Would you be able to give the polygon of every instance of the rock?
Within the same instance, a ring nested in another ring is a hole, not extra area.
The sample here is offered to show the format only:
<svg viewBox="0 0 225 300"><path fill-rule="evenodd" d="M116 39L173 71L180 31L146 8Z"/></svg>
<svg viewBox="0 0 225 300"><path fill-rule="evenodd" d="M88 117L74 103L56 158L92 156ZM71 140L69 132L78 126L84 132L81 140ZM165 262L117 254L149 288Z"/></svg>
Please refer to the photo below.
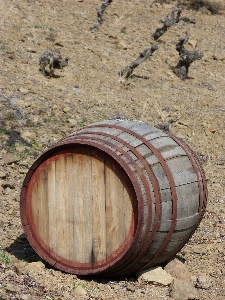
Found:
<svg viewBox="0 0 225 300"><path fill-rule="evenodd" d="M36 262L28 263L25 267L25 273L27 273L32 272L37 273L45 269L45 265L40 261Z"/></svg>
<svg viewBox="0 0 225 300"><path fill-rule="evenodd" d="M127 291L135 292L135 287L132 285L131 284L127 285L127 289L126 287Z"/></svg>
<svg viewBox="0 0 225 300"><path fill-rule="evenodd" d="M23 294L25 295L20 295L20 300L31 300L32 298L33 297L29 294Z"/></svg>
<svg viewBox="0 0 225 300"><path fill-rule="evenodd" d="M170 287L170 291L169 293L170 297L171 297L177 300L183 300L196 299L197 295L198 294L196 289L194 287L190 282L180 280L175 278L173 282Z"/></svg>
<svg viewBox="0 0 225 300"><path fill-rule="evenodd" d="M225 51L219 51L215 53L214 53L212 57L214 58L212 59L223 61L225 60Z"/></svg>
<svg viewBox="0 0 225 300"><path fill-rule="evenodd" d="M33 140L37 139L36 138L36 134L30 131L25 131L21 133L21 137L25 139L28 139L26 138Z"/></svg>
<svg viewBox="0 0 225 300"><path fill-rule="evenodd" d="M212 281L210 277L208 276L201 276L203 275L197 277L196 287L202 289L209 289L212 285Z"/></svg>
<svg viewBox="0 0 225 300"><path fill-rule="evenodd" d="M27 263L20 261L17 263L15 263L16 274L17 273L19 275L25 274L25 267Z"/></svg>
<svg viewBox="0 0 225 300"><path fill-rule="evenodd" d="M17 274L19 275L23 274L32 273L38 273L43 270L45 269L45 265L40 261L36 262L28 263L20 262L15 264Z"/></svg>
<svg viewBox="0 0 225 300"><path fill-rule="evenodd" d="M215 133L216 132L216 128L213 126L211 126L210 125L209 130L211 133Z"/></svg>
<svg viewBox="0 0 225 300"><path fill-rule="evenodd" d="M6 178L6 174L7 173L0 171L0 178L2 178L2 179Z"/></svg>
<svg viewBox="0 0 225 300"><path fill-rule="evenodd" d="M144 270L137 273L137 277L139 282L146 281L144 282L149 282L155 284L164 285L162 286L167 286L171 284L173 280L173 278L172 276L162 269L162 267L152 267L154 268L149 268Z"/></svg>
<svg viewBox="0 0 225 300"><path fill-rule="evenodd" d="M24 174L27 173L28 170L23 168L19 168L18 171L20 174Z"/></svg>
<svg viewBox="0 0 225 300"><path fill-rule="evenodd" d="M74 289L74 294L77 295L86 295L87 293L87 292L83 287L79 285L79 286Z"/></svg>
<svg viewBox="0 0 225 300"><path fill-rule="evenodd" d="M71 112L71 108L68 106L64 108L63 107L63 112L66 113L67 113Z"/></svg>
<svg viewBox="0 0 225 300"><path fill-rule="evenodd" d="M15 187L14 183L9 182L5 182L3 180L1 184L4 189L8 189L6 188L11 189L15 189Z"/></svg>
<svg viewBox="0 0 225 300"><path fill-rule="evenodd" d="M177 124L182 126L189 127L189 123L185 121L181 120L177 121Z"/></svg>
<svg viewBox="0 0 225 300"><path fill-rule="evenodd" d="M126 44L123 40L119 40L119 39L115 41L115 44L118 49L122 49L126 50L128 48Z"/></svg>
<svg viewBox="0 0 225 300"><path fill-rule="evenodd" d="M19 288L16 286L10 283L8 283L7 285L6 283L5 289L6 291L11 293L15 293L19 291Z"/></svg>
<svg viewBox="0 0 225 300"><path fill-rule="evenodd" d="M5 276L15 277L19 276L12 270L8 270L5 272Z"/></svg>
<svg viewBox="0 0 225 300"><path fill-rule="evenodd" d="M175 258L169 262L165 267L164 270L169 273L172 277L185 281L190 281L192 276L186 265L185 265L180 261L176 258Z"/></svg>
<svg viewBox="0 0 225 300"><path fill-rule="evenodd" d="M30 91L28 89L21 87L20 86L19 90L22 94L26 94Z"/></svg>
<svg viewBox="0 0 225 300"><path fill-rule="evenodd" d="M77 124L77 120L75 119L70 118L67 120L68 122L71 126L72 127L76 126Z"/></svg>
<svg viewBox="0 0 225 300"><path fill-rule="evenodd" d="M6 53L8 58L11 59L15 59L15 52L13 51L7 51Z"/></svg>
<svg viewBox="0 0 225 300"><path fill-rule="evenodd" d="M188 40L188 43L193 47L191 48L196 49L198 42L198 40Z"/></svg>
<svg viewBox="0 0 225 300"><path fill-rule="evenodd" d="M19 159L14 155L10 153L7 153L3 154L2 158L3 162L7 165L10 165L19 161Z"/></svg>

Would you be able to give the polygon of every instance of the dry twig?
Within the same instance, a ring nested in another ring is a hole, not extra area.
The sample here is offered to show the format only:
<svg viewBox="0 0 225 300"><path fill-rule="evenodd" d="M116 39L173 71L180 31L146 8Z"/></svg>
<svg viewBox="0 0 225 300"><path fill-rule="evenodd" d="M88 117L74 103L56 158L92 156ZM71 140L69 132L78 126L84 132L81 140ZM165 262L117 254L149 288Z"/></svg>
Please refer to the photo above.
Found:
<svg viewBox="0 0 225 300"><path fill-rule="evenodd" d="M89 29L94 30L98 30L99 28L102 24L104 20L103 14L107 7L113 0L104 0L102 3L101 7L97 10L97 18L96 23Z"/></svg>
<svg viewBox="0 0 225 300"><path fill-rule="evenodd" d="M142 51L139 55L139 57L128 66L121 71L120 71L119 75L122 76L126 73L125 79L129 78L132 74L134 69L137 67L152 55L154 51L156 51L158 48L158 46L153 44L151 48L147 48Z"/></svg>
<svg viewBox="0 0 225 300"><path fill-rule="evenodd" d="M179 61L177 65L174 70L177 75L182 79L186 79L188 76L188 72L190 64L196 60L200 60L203 56L202 52L200 51L189 51L184 48L184 44L188 42L189 36L187 32L185 38L181 38L177 44L176 45L176 49L179 53L180 56Z"/></svg>
<svg viewBox="0 0 225 300"><path fill-rule="evenodd" d="M184 16L184 17L181 16L182 8L176 8L171 11L171 16L170 18L168 17L160 19L159 22L163 23L163 27L156 29L155 33L151 36L155 39L153 40L156 40L167 31L167 29L177 23L181 20L191 23L195 23L195 20L189 18Z"/></svg>

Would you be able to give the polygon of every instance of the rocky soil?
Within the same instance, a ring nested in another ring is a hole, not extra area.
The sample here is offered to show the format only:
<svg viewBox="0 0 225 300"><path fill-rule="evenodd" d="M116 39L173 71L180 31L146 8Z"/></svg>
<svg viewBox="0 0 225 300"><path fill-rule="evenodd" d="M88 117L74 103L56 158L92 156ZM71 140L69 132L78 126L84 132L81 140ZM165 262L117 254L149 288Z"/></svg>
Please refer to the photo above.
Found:
<svg viewBox="0 0 225 300"><path fill-rule="evenodd" d="M225 12L222 1L195 1L203 4L197 7L189 4L194 1L178 1L185 5L182 15L196 20L195 24L181 21L167 30L156 42L150 37L162 24L157 21L170 15L172 9L177 6L177 1L129 0L124 1L114 0L104 13L105 20L97 31L89 29L96 23L96 8L101 7L101 1L75 0L9 0L1 1L0 22L0 231L0 299L148 299L225 299L225 125L225 76L224 72L225 60ZM206 213L198 229L186 246L181 250L177 257L182 263L182 268L175 266L171 276L182 281L173 280L167 284L153 280L139 280L135 277L129 278L86 278L64 273L49 266L38 257L29 245L23 232L20 220L19 208L20 190L25 174L38 155L61 138L87 124L110 118L115 116L129 118L143 121L153 125L170 123L170 132L182 138L199 154L207 177L209 197ZM191 37L185 47L191 50L202 50L204 57L190 65L188 80L180 80L173 71L173 67L178 63L179 57L175 47L180 37L185 37L186 30ZM64 57L69 57L69 65L61 69L56 69L53 77L45 77L39 70L39 57L46 51L57 51ZM156 43L159 47L150 58L136 68L133 73L137 75L127 79L118 75L120 71L138 57L140 52ZM179 283L185 291L187 281L194 289L195 293L177 294ZM192 275L183 278L184 269Z"/></svg>

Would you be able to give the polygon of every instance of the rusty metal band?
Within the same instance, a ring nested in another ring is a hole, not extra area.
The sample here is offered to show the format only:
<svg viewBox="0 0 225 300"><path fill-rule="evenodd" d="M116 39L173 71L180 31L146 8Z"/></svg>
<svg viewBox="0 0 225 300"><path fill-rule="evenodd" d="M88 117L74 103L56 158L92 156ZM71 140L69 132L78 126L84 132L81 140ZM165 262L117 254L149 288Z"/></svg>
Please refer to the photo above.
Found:
<svg viewBox="0 0 225 300"><path fill-rule="evenodd" d="M95 124L97 125L93 125L85 127L85 128L102 127L115 128L128 133L132 135L143 142L153 153L157 158L159 162L164 170L169 182L172 198L172 222L166 237L163 243L158 252L148 263L144 265L141 269L145 268L151 265L163 252L166 248L171 238L173 233L176 226L177 212L177 196L175 183L171 172L165 160L159 151L147 140L146 139L130 129L120 126L113 124L115 125L105 124Z"/></svg>
<svg viewBox="0 0 225 300"><path fill-rule="evenodd" d="M198 183L199 195L199 207L198 211L199 215L198 222L196 227L198 226L204 214L206 208L207 196L207 187L206 180L203 168L202 167L199 160L193 150L182 140L172 135L171 134L171 138L184 150L188 157L191 163L196 175ZM201 180L199 177L198 171L200 171L201 176ZM203 188L203 193L202 191Z"/></svg>
<svg viewBox="0 0 225 300"><path fill-rule="evenodd" d="M87 131L83 131L74 138L80 137L80 134L84 135L85 134L92 134L99 135L110 138L119 142L123 145L127 147L139 160L145 168L145 169L152 184L155 197L156 209L155 214L154 225L150 237L148 237L152 221L152 200L151 195L148 188L146 191L148 204L148 208L149 214L146 226L146 231L145 235L142 239L142 243L138 247L142 249L136 251L137 257L132 260L132 264L139 260L144 256L146 251L149 247L153 240L158 229L160 225L161 209L161 197L159 191L159 187L158 182L154 174L149 167L148 163L138 151L132 146L128 143L121 139L116 136L106 133L97 131L91 132ZM103 143L107 143L108 141L102 140ZM121 148L116 148L117 150L121 151ZM127 265L131 259L126 262ZM123 270L124 272L124 266L122 266ZM92 138L95 140L97 138ZM144 243L146 245L143 247ZM143 171L142 174L143 176Z"/></svg>
<svg viewBox="0 0 225 300"><path fill-rule="evenodd" d="M104 152L108 154L117 161L127 174L131 181L135 190L138 200L139 198L140 207L143 207L143 203L142 194L139 187L138 182L136 182L136 178L133 178L133 174L132 170L128 169L127 165L116 153L109 149L92 141L92 142L85 140L77 140L72 143L80 145L80 144L89 145L104 151ZM43 245L39 241L37 237L33 233L29 225L29 217L28 222L23 224L25 231L28 235L35 249L39 253L41 257L46 257L46 253L47 255L46 261L55 261L54 265L61 266L65 272L69 267L71 270L71 266L66 263L66 260L60 257L58 261L53 257L49 254L49 249L43 249ZM141 208L138 212L139 214L139 224L137 224L137 227L135 239L131 245L135 245L136 241L139 237L139 231L141 230L141 226L143 221L143 214L141 214ZM70 140L66 143L62 143L56 147L52 148L50 152L56 152L60 148L64 146L72 146ZM39 164L35 163L36 168L40 165L41 161L43 162L49 154L48 151L46 151L44 157L42 155L39 159ZM76 268L76 273L82 274L86 274L86 271L82 272L81 269L87 270L87 268L78 267L80 268L78 269L74 266L74 271ZM26 214L26 209L27 211L25 200L25 198L21 200L23 203L22 215ZM125 153L124 153L129 161L134 165L136 165L135 161ZM96 272L100 272L100 270L104 271L105 267L100 268L100 265ZM125 250L127 250L126 253L131 252L132 248L128 248L129 244ZM111 263L107 260L107 266ZM42 246L37 249L36 245ZM34 166L32 174L35 170ZM124 257L124 253L122 253L122 257ZM121 260L117 263L121 264ZM110 146L116 146L111 144ZM35 244L32 242L34 240ZM25 193L22 194L25 196ZM92 269L93 273L95 273Z"/></svg>

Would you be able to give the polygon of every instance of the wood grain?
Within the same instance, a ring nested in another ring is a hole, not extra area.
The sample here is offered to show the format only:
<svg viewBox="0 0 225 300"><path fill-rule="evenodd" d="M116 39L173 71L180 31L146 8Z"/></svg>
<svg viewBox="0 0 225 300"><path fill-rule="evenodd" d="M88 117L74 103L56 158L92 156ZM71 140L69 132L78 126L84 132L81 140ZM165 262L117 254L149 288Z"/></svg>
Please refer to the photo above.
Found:
<svg viewBox="0 0 225 300"><path fill-rule="evenodd" d="M132 205L129 193L124 181L118 171L117 163L112 161L107 155L101 155L96 151L83 148L73 151L75 152L56 156L47 162L45 168L40 173L33 188L32 201L32 215L36 230L43 241L51 250L59 256L74 262L83 263L90 263L94 266L96 262L104 260L120 247L130 230L132 218Z"/></svg>

